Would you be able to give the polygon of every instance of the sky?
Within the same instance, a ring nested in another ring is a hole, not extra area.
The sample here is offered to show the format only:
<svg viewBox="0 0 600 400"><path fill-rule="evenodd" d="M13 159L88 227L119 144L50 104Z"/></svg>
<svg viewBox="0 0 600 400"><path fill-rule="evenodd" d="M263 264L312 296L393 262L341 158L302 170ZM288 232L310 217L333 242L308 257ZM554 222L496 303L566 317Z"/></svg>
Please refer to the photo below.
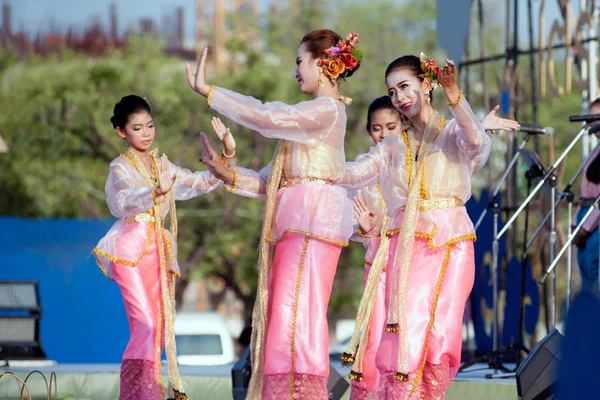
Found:
<svg viewBox="0 0 600 400"><path fill-rule="evenodd" d="M174 16L177 7L184 7L184 17L185 41L193 40L195 29L195 0L0 0L0 3L9 3L12 8L12 19L13 31L23 28L31 34L41 31L48 31L53 20L64 32L71 24L81 30L95 18L99 19L103 26L108 27L109 17L109 5L114 2L117 6L119 33L123 33L127 26L137 22L142 18L151 18L160 27L166 15ZM523 40L528 39L527 20L527 1L521 0L519 10L519 35ZM547 37L552 24L552 20L558 16L558 10L557 1L548 0L546 4L546 23ZM537 36L540 0L533 0L534 30ZM580 0L570 0L576 16L579 14L579 6ZM263 11L268 8L270 0L260 0ZM205 0L206 7L213 7L214 0ZM505 2L501 0L499 3L500 9ZM208 8L207 13L213 12ZM474 5L478 3L473 0Z"/></svg>

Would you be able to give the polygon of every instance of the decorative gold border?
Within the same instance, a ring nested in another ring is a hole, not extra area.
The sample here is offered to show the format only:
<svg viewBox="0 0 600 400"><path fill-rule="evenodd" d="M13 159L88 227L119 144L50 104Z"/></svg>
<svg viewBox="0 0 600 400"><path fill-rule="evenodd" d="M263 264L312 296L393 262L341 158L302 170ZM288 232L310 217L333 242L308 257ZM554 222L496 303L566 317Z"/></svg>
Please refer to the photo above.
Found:
<svg viewBox="0 0 600 400"><path fill-rule="evenodd" d="M299 262L298 271L295 285L294 300L291 334L291 366L289 384L289 399L294 400L293 395L294 391L295 371L295 345L296 327L299 302L299 294L302 278L302 273L304 268L306 255L310 237L305 236L303 243L300 261Z"/></svg>
<svg viewBox="0 0 600 400"><path fill-rule="evenodd" d="M447 246L453 245L459 242L466 241L475 241L477 238L476 234L467 234L456 237L449 240L440 246L436 246L433 241L433 240L437 233L438 229L437 225L434 222L433 232L430 234L422 232L415 232L415 236L421 238L426 239L430 250L438 250L443 248ZM387 231L386 234L390 239L394 234L398 234L402 228L396 228Z"/></svg>
<svg viewBox="0 0 600 400"><path fill-rule="evenodd" d="M322 242L337 245L342 247L346 247L350 244L346 241L346 242L328 238L323 236L312 234L312 233L294 229L286 229L280 237L276 238L269 238L265 240L270 243L275 243L279 242L283 240L287 234L297 234L305 236L308 238L314 239Z"/></svg>
<svg viewBox="0 0 600 400"><path fill-rule="evenodd" d="M437 307L438 300L446 268L449 262L450 256L454 246L451 244L447 247L440 271L437 282L429 321L420 365L412 385L410 395L409 397L413 395L419 384L422 378L423 372L427 358L428 347L432 329L435 322L435 314Z"/></svg>

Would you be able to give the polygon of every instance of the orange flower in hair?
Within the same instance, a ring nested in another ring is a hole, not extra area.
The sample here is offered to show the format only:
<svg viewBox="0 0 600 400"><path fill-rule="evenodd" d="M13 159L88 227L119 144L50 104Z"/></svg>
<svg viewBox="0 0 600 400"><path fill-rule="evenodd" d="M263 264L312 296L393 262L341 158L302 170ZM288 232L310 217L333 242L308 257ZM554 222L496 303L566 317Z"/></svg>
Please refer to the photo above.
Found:
<svg viewBox="0 0 600 400"><path fill-rule="evenodd" d="M344 79L352 72L358 68L362 59L362 52L357 48L359 39L357 34L350 33L346 39L342 39L334 46L325 50L325 54L321 55L318 64L323 70L324 75L333 80Z"/></svg>
<svg viewBox="0 0 600 400"><path fill-rule="evenodd" d="M338 57L331 57L326 60L323 70L323 74L327 77L333 80L337 79L345 72L346 68L342 60Z"/></svg>

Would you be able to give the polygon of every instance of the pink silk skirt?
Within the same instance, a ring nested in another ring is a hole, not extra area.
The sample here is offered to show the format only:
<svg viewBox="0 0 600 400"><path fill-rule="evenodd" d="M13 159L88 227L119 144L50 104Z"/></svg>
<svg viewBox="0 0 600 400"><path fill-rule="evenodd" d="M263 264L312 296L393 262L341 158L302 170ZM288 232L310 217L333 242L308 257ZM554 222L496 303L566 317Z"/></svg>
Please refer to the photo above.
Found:
<svg viewBox="0 0 600 400"><path fill-rule="evenodd" d="M338 261L341 251L341 247L297 234L287 234L276 246L269 283L268 319L265 352L265 373L262 399L284 400L289 399L323 400L328 399L327 386L329 371L329 334L326 314Z"/></svg>
<svg viewBox="0 0 600 400"><path fill-rule="evenodd" d="M385 294L386 272L383 272L378 286L375 302L373 309L373 315L369 331L366 349L363 358L363 364L362 368L363 380L360 382L352 380L350 400L378 400L378 386L380 378L380 373L376 366L376 357L386 322ZM380 242L380 238L378 237L371 240L364 259L370 262L375 258ZM366 283L369 272L372 266L365 262L364 283Z"/></svg>
<svg viewBox="0 0 600 400"><path fill-rule="evenodd" d="M160 357L164 343L164 338L160 337L160 341L157 345L157 331L160 308L162 303L160 286L160 263L156 240L152 240L147 252L136 267L116 263L112 264L113 278L119 286L123 299L130 330L130 338L122 359L120 378L120 400L161 400L162 385L159 381ZM128 244L126 234L119 241L118 246L126 248Z"/></svg>
<svg viewBox="0 0 600 400"><path fill-rule="evenodd" d="M383 331L381 342L376 359L377 366L381 374L379 389L379 398L389 400L422 399L433 400L444 399L445 393L455 376L460 364L462 341L462 322L465 304L472 289L474 278L474 250L472 241L463 241L435 250L430 249L427 239L415 238L407 285L406 308L406 317L408 334L409 382L401 382L394 379L397 371L398 349L398 334L393 334ZM391 238L387 275L387 283L392 282L392 267L398 239L397 233ZM435 313L432 313L436 288L443 267L444 269ZM386 289L386 303L389 307L391 284ZM434 322L430 330L429 325L432 317Z"/></svg>

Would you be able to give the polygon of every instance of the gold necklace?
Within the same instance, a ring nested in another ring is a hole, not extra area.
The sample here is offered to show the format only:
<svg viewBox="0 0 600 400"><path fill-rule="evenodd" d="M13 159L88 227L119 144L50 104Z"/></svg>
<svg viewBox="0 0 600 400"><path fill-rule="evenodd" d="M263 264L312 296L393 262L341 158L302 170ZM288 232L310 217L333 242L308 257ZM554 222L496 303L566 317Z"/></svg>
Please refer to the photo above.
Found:
<svg viewBox="0 0 600 400"><path fill-rule="evenodd" d="M136 168L142 175L146 181L149 186L154 186L158 184L158 174L154 158L149 155L152 168L153 177L149 174L144 164L135 153L131 148L128 148L127 154L133 162Z"/></svg>

